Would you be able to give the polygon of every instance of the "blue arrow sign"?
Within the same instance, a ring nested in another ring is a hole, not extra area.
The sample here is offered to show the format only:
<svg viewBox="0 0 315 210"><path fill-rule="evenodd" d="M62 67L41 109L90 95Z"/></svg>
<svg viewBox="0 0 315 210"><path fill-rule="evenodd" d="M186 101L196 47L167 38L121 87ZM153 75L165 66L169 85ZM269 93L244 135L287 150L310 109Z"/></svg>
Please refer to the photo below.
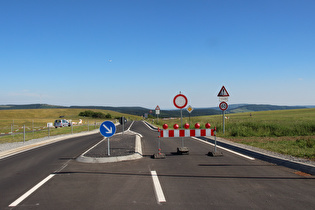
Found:
<svg viewBox="0 0 315 210"><path fill-rule="evenodd" d="M116 131L116 127L114 123L110 121L105 121L101 124L100 129L100 133L105 137L110 137L114 135Z"/></svg>

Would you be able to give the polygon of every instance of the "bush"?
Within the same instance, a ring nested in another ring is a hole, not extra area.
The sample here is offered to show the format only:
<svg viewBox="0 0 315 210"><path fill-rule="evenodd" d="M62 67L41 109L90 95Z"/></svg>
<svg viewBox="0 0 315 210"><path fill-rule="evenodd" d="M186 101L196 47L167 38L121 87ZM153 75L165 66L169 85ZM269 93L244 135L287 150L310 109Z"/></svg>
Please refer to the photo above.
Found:
<svg viewBox="0 0 315 210"><path fill-rule="evenodd" d="M89 110L85 110L87 111L81 112L80 111L79 116L86 117L87 117L97 118L104 119L102 118L111 119L112 116L109 113L105 114L101 112L96 112Z"/></svg>

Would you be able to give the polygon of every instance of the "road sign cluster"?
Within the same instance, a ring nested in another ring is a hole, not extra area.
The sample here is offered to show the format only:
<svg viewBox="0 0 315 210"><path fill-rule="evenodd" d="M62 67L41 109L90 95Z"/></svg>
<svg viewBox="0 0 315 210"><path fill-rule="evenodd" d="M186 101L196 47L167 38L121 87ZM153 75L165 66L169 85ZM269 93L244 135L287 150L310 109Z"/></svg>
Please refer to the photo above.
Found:
<svg viewBox="0 0 315 210"><path fill-rule="evenodd" d="M160 107L157 105L155 109L156 116L157 115L161 114L160 113Z"/></svg>
<svg viewBox="0 0 315 210"><path fill-rule="evenodd" d="M223 133L225 133L225 111L227 110L228 106L228 104L226 103L228 100L229 94L224 86L222 86L222 87L218 94L219 100L221 103L219 104L219 108L222 110L223 114Z"/></svg>

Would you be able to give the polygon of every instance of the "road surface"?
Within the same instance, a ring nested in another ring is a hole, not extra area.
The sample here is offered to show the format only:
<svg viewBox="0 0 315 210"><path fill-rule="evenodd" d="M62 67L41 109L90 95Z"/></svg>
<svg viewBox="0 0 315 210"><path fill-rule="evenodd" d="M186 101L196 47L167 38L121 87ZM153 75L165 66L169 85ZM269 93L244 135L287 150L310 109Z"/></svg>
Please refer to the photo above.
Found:
<svg viewBox="0 0 315 210"><path fill-rule="evenodd" d="M150 129L142 122L134 122L130 130L142 134L142 142L143 158L136 160L112 163L95 164L76 162L76 158L85 151L103 139L100 134L70 139L39 148L0 160L1 175L0 182L0 209L140 209L295 209L314 209L315 203L315 176L300 176L293 170L255 159L249 159L223 150L223 157L212 157L205 155L214 148L209 145L195 139L185 138L184 143L190 150L189 155L176 155L177 147L181 146L181 138L161 138L161 151L166 154L166 159L152 159L151 156L158 151L158 133ZM46 182L25 198L19 198L46 178Z"/></svg>

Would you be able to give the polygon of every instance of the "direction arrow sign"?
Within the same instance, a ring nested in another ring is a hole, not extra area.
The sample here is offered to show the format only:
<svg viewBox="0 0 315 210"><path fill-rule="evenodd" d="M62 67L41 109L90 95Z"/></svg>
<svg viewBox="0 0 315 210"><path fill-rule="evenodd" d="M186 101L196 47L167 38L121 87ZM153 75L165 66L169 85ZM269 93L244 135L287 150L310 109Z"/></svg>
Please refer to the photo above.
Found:
<svg viewBox="0 0 315 210"><path fill-rule="evenodd" d="M105 137L110 137L114 135L116 131L116 127L114 123L110 121L105 121L101 124L100 129L100 133Z"/></svg>
<svg viewBox="0 0 315 210"><path fill-rule="evenodd" d="M223 85L220 91L217 96L220 97L229 97L229 95L227 91Z"/></svg>

